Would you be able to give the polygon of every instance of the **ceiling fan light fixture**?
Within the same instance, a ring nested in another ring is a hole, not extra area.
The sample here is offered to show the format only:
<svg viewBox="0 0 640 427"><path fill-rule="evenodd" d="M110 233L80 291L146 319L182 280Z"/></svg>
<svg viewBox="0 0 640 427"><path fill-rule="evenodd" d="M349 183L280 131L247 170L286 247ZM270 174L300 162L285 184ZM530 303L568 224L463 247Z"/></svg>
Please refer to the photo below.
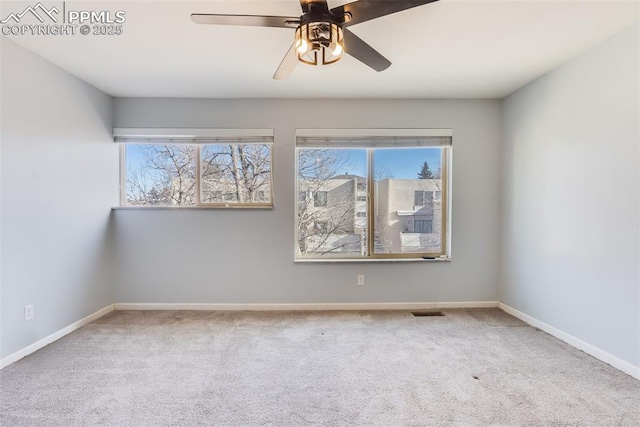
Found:
<svg viewBox="0 0 640 427"><path fill-rule="evenodd" d="M344 53L344 37L342 28L337 23L321 21L319 22L308 22L302 24L296 28L295 39L295 44L297 53L297 57L300 62L311 65L325 65L332 64L340 60Z"/></svg>
<svg viewBox="0 0 640 427"><path fill-rule="evenodd" d="M339 43L332 43L331 46L330 45L332 55L337 56L341 56L344 50L341 44Z"/></svg>
<svg viewBox="0 0 640 427"><path fill-rule="evenodd" d="M304 54L308 52L309 48L309 46L305 39L297 39L295 43L297 52L304 55Z"/></svg>

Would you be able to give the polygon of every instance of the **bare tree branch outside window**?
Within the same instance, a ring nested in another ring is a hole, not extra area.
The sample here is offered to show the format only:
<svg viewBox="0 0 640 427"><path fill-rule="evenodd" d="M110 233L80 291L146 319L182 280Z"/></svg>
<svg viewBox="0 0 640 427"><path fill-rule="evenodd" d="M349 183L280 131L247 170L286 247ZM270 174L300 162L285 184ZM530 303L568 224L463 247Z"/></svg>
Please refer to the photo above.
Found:
<svg viewBox="0 0 640 427"><path fill-rule="evenodd" d="M208 144L199 146L184 144L145 144L127 148L132 154L131 158L127 154L126 187L126 201L128 206L192 206L196 204L197 178L201 182L201 203L271 203L271 147L266 144ZM196 177L197 149L201 150L200 177Z"/></svg>
<svg viewBox="0 0 640 427"><path fill-rule="evenodd" d="M356 193L362 192L366 194L366 180L356 175L349 175L349 171L364 167L358 164L353 155L355 150L315 149L298 149L298 242L301 253L322 255L333 253L350 253L361 254L364 247L364 230L358 227L355 221Z"/></svg>

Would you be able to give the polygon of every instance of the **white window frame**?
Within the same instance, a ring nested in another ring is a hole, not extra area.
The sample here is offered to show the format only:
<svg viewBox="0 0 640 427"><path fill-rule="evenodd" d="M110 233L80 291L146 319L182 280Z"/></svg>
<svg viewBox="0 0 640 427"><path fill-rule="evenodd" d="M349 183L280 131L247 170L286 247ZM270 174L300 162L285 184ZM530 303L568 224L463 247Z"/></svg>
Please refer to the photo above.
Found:
<svg viewBox="0 0 640 427"><path fill-rule="evenodd" d="M295 168L295 187L296 195L294 207L294 232L295 262L383 261L450 260L451 254L451 190L452 178L451 173L453 129L296 129ZM367 148L367 199L367 229L368 255L304 255L299 251L298 240L298 167L299 149L304 148ZM375 225L375 202L373 194L374 181L373 151L377 148L390 148L395 147L437 147L443 149L441 203L442 224L441 239L441 251L434 253L375 253L374 247ZM313 142L307 143L299 143L302 141L324 141L315 146Z"/></svg>
<svg viewBox="0 0 640 427"><path fill-rule="evenodd" d="M113 128L114 142L120 144L120 209L153 209L240 208L273 209L274 205L273 171L274 165L274 129L224 129L194 128ZM173 205L153 206L134 206L126 204L126 146L133 144L159 144L167 145L184 144L196 146L196 163L195 168L196 200L194 205L186 206ZM268 145L270 151L269 202L246 202L242 203L225 201L217 202L202 202L201 163L201 156L202 146L213 144L261 144Z"/></svg>

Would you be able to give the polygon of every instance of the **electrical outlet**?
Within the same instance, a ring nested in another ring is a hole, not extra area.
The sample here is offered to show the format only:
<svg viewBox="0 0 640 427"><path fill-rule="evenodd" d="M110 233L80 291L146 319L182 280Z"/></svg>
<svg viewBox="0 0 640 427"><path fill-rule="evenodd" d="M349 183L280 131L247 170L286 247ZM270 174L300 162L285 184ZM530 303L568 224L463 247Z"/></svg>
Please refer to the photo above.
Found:
<svg viewBox="0 0 640 427"><path fill-rule="evenodd" d="M364 286L364 275L358 275L357 278L357 285L360 286Z"/></svg>
<svg viewBox="0 0 640 427"><path fill-rule="evenodd" d="M33 319L34 317L34 308L33 304L31 304L24 307L24 319L25 321L29 321Z"/></svg>

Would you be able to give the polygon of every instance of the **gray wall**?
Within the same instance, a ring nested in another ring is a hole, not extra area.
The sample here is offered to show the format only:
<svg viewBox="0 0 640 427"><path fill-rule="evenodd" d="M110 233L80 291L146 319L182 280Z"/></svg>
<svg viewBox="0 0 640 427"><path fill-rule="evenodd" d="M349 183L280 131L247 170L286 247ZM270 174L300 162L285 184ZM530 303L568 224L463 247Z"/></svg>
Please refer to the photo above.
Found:
<svg viewBox="0 0 640 427"><path fill-rule="evenodd" d="M640 366L639 223L639 142L638 29L636 25L512 94L504 102L504 165L502 216L503 220L500 297L501 301L636 366Z"/></svg>
<svg viewBox="0 0 640 427"><path fill-rule="evenodd" d="M111 139L111 98L2 36L2 95L1 236L1 330L0 357L4 357L114 302L110 223L110 206L117 201L117 152ZM29 322L24 321L23 306L34 303L35 319Z"/></svg>
<svg viewBox="0 0 640 427"><path fill-rule="evenodd" d="M121 302L241 303L483 301L497 299L498 205L501 133L501 109L499 100L210 100L185 99L114 99L114 127L186 127L275 128L275 209L271 211L237 210L115 210L116 301ZM390 263L294 264L294 133L296 128L454 128L453 165L453 238L451 263ZM365 274L365 287L356 287L356 274Z"/></svg>

